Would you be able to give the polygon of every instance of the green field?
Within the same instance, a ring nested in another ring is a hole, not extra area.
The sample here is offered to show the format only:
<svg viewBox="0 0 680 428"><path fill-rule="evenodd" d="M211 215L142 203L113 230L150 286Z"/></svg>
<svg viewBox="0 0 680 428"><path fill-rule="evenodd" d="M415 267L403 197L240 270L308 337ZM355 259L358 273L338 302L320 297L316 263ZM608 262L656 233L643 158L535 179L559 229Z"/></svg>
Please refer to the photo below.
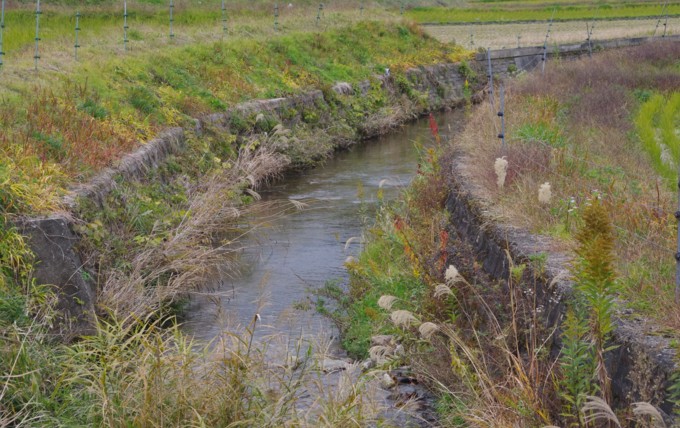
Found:
<svg viewBox="0 0 680 428"><path fill-rule="evenodd" d="M482 23L548 21L552 18L557 21L596 19L601 20L606 19L658 17L662 14L662 6L658 4L641 4L637 5L623 4L606 5L578 4L566 6L558 4L550 4L529 2L522 7L506 7L505 3L493 3L500 6L490 8L484 7L443 8L415 7L407 12L406 16L420 23ZM675 3L668 5L664 13L671 17L680 16L680 4Z"/></svg>

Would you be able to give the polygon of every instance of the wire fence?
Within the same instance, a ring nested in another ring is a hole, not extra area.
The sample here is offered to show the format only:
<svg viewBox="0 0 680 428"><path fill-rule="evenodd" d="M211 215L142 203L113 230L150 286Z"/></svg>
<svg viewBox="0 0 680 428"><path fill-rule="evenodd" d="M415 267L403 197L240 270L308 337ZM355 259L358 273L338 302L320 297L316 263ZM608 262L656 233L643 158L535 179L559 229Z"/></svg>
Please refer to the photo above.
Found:
<svg viewBox="0 0 680 428"><path fill-rule="evenodd" d="M166 15L167 38L170 43L176 38L178 30L176 24L178 12L175 0L164 0L165 12L155 11L152 6L144 5L145 11L153 16L154 22L158 22L159 17ZM73 56L77 61L79 49L88 45L88 40L83 40L82 35L87 39L88 25L88 17L76 9L71 16L77 21L75 27ZM216 24L215 34L223 38L229 35L229 17L227 0L217 1L212 12ZM130 35L135 32L130 27L130 10L128 0L123 0L122 14L118 15L122 22L122 32L120 41L123 46L123 51L128 51L130 47ZM38 63L41 58L40 53L40 47L42 40L41 4L40 0L36 0L35 15L35 32L34 69L38 70ZM0 70L7 60L6 51L6 24L5 13L7 0L1 0L0 21ZM668 34L669 24L669 17L668 0L661 7L659 16L655 18L655 27L652 33L664 37ZM310 20L316 28L321 28L321 24L325 17L326 3L319 3L309 13ZM555 8L550 18L543 45L543 62L547 61L548 39L552 37L553 22L557 13ZM281 25L282 11L279 2L273 2L273 26L274 32L281 32ZM401 1L394 4L399 7L399 14L403 15L406 9L418 6L418 1ZM587 24L587 40L592 51L592 37L596 20L594 16L591 24ZM517 41L517 47L521 47L523 39L525 45L530 44L529 38L520 33L512 36ZM364 15L365 4L364 0L352 3L360 16ZM474 49L476 42L475 33L469 33L469 46ZM210 12L212 7L206 3L201 10ZM290 3L285 8L290 8L294 4ZM48 22L52 16L47 16ZM503 26L493 26L499 29ZM489 25L484 25L480 27L489 27Z"/></svg>
<svg viewBox="0 0 680 428"><path fill-rule="evenodd" d="M67 7L62 7L56 12L43 16L43 3L39 0L35 0L33 11L35 31L31 39L33 43L33 68L38 71L43 45L43 23L47 28L50 40L62 40L69 37L63 25L66 20L73 43L73 57L77 62L81 48L85 47L102 48L104 43L120 43L124 52L129 51L133 45L131 41L140 40L140 31L134 29L131 25L141 25L152 37L157 34L156 27L167 25L167 42L171 44L182 30L200 27L201 37L196 36L196 42L211 40L201 36L210 30L207 27L214 21L216 39L225 39L230 33L228 0L219 0L213 10L206 5L193 9L178 9L176 0L164 0L166 11L162 12L149 5L145 5L137 11L131 9L130 2L134 6L137 2L122 1L120 14L112 14L105 8L99 17L91 6L85 14L76 7L69 15ZM257 26L253 26L253 22L273 17L273 32L280 33L283 29L281 20L285 16L291 23L290 31L323 31L330 26L325 22L327 6L324 2L311 7L294 11L293 3L284 4L287 13L284 13L279 2L272 2L271 15L242 9L235 10L233 14L245 17L245 22L241 26L245 37L254 36L253 31L262 31L263 36L268 34ZM0 0L0 72L7 64L8 58L6 54L8 41L12 46L12 52L21 52L27 42L24 28L26 27L25 8L8 11L7 0ZM353 9L339 4L334 10L334 14L344 14L340 24L352 21L352 13L358 16L364 16L365 2L360 0ZM120 23L120 38L118 42L111 42L110 35L115 33L108 30L115 28L116 21ZM95 39L89 33L106 31L106 38L99 37ZM385 11L371 18L384 19L390 11ZM181 15L187 11L194 14L188 17ZM166 15L166 22L162 24L162 15ZM50 53L55 52L54 46L50 45ZM178 16L183 23L179 28ZM305 25L305 13L309 23ZM20 33L20 40L15 36ZM405 7L403 1L400 7Z"/></svg>

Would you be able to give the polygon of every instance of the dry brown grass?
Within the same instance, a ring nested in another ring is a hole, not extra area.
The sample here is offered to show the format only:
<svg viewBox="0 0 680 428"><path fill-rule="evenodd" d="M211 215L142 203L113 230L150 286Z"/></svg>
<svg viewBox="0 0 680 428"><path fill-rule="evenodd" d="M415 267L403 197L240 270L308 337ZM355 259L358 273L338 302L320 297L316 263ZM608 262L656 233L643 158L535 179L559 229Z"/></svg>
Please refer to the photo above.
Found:
<svg viewBox="0 0 680 428"><path fill-rule="evenodd" d="M549 64L543 77L539 73L508 83L506 117L508 149L503 152L497 138L497 119L487 103L475 111L466 131L457 144L466 155L465 172L479 188L479 193L489 201L489 207L495 215L538 233L552 235L565 249L571 246L571 235L579 223L578 210L596 193L600 194L610 214L617 235L616 250L618 272L624 284L623 296L631 300L633 306L656 316L665 326L680 327L680 310L673 304L672 291L675 237L673 214L677 196L656 173L648 157L633 134L632 118L639 104L634 94L636 90L673 91L680 87L680 75L672 68L673 58L680 57L680 46L676 43L659 44L601 54L590 60ZM506 155L509 162L505 190L497 190L493 168L495 158ZM537 190L543 182L551 182L554 201L546 207L538 205Z"/></svg>
<svg viewBox="0 0 680 428"><path fill-rule="evenodd" d="M446 42L455 42L467 48L489 47L496 49L517 47L519 35L519 42L522 47L533 46L542 46L544 42L548 23L540 23L515 23L480 25L481 24L430 26L425 27L426 31L437 39ZM657 19L641 19L637 20L618 20L598 21L593 32L594 41L628 37L651 36L657 23ZM582 42L586 41L586 21L554 22L549 39L549 45ZM668 22L669 34L677 34L680 30L680 18L671 18ZM474 45L471 45L471 34Z"/></svg>
<svg viewBox="0 0 680 428"><path fill-rule="evenodd" d="M238 248L213 245L213 236L241 215L241 208L232 194L245 185L254 187L274 174L280 173L289 161L286 157L263 150L253 151L246 147L239 155L235 165L225 172L218 173L207 179L203 189L191 202L184 219L161 246L151 246L137 254L131 261L132 271L108 272L108 278L102 286L99 297L99 305L114 313L118 319L139 318L156 311L163 305L186 293L199 287L207 277L215 277L219 269L236 270L235 266L228 267L229 253L238 251Z"/></svg>

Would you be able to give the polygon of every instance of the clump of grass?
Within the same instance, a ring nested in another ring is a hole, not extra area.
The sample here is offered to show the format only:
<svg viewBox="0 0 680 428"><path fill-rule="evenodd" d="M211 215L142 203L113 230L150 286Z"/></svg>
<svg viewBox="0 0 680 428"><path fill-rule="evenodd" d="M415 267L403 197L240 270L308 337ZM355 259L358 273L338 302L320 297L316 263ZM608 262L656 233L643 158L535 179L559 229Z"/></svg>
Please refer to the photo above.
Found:
<svg viewBox="0 0 680 428"><path fill-rule="evenodd" d="M256 319L243 334L228 333L211 344L198 343L183 335L178 325L170 325L156 313L142 319L116 319L100 320L95 333L71 345L45 344L45 326L35 322L22 327L4 328L0 331L4 340L15 339L2 349L2 357L13 363L9 372L4 371L0 394L3 404L0 420L12 424L36 426L75 425L101 426L154 425L190 426L278 425L316 426L320 420L331 426L361 426L377 419L377 409L364 395L365 385L354 381L355 372L344 375L339 389L332 391L319 380L314 364L304 347L297 347L296 365L275 366L266 362L266 343L254 344L251 338L257 328ZM319 389L319 401L303 407L299 402L302 393L313 386Z"/></svg>

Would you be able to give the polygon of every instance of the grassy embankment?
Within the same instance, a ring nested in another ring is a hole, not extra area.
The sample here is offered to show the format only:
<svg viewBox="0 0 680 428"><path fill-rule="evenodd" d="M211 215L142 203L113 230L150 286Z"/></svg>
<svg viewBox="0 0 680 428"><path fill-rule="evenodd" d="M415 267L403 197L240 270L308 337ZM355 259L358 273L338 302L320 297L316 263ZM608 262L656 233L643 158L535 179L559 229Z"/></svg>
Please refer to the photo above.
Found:
<svg viewBox="0 0 680 428"><path fill-rule="evenodd" d="M621 295L635 308L655 318L664 325L676 329L680 319L673 297L675 204L678 112L677 90L680 79L677 61L677 44L662 44L628 51L608 53L592 60L551 68L543 78L535 77L520 80L508 88L507 122L509 139L508 150L504 155L495 144L479 145L478 141L492 141L493 129L483 124L487 119L483 111L474 119L464 143L474 165L493 165L495 157L506 156L509 163L507 183L502 192L495 189L493 170L476 169L476 180L483 183L499 213L534 232L553 236L569 249L580 220L580 211L593 192L597 192L608 209L616 232L616 258L622 286ZM547 206L538 206L536 196L540 183L550 182L553 197Z"/></svg>
<svg viewBox="0 0 680 428"><path fill-rule="evenodd" d="M574 253L573 275L576 283L576 297L563 324L563 353L556 359L545 346L554 332L542 330L542 308L532 301L534 282L525 265L512 266L510 282L499 285L485 278L469 247L454 239L443 204L447 190L438 160L444 150L426 152L417 177L398 205L380 211L375 226L368 230L366 248L358 260L349 264L352 274L349 296L339 298L341 311L336 314L349 350L360 356L390 354L393 350L369 345L372 334L393 334L407 349L406 355L387 360L387 365L409 363L441 393L440 410L450 426L531 426L584 424L587 418L611 401L609 378L602 362L608 348L618 297L637 313L654 319L661 331L676 335L680 316L673 297L677 165L680 161L677 130L680 123L677 89L680 85L678 45L668 44L607 53L589 60L548 66L545 76L530 75L509 83L506 89L507 150L502 150L498 140L498 119L487 102L475 109L466 131L449 146L465 159L470 180L479 185L492 216L554 238L554 248ZM632 409L617 409L618 419L624 426L652 409L638 404ZM539 275L545 258L538 255L531 263L532 271ZM642 392L642 399L654 402L658 389Z"/></svg>
<svg viewBox="0 0 680 428"><path fill-rule="evenodd" d="M304 415L295 411L296 389L307 370L293 372L293 368L271 369L249 344L248 337L235 337L219 356L189 344L176 328L162 329L148 320L161 317L159 297L173 299L179 288L193 285L211 269L209 262L224 255L224 247L215 250L211 234L237 216L243 202L257 195L243 193L252 183L287 164L303 165L320 159L332 149L331 138L357 139L357 129L373 118L399 114L405 100L391 100L374 81L368 96L337 100L328 88L337 81L358 82L390 67L397 82L409 66L459 59L460 51L427 38L415 28L399 24L363 23L322 32L301 32L270 38L262 36L172 47L153 52L141 50L106 58L93 55L68 66L69 73L41 68L35 83L12 77L32 75L22 69L5 68L9 78L2 81L0 194L3 212L1 315L2 365L1 422L23 420L30 425L144 425L148 424L222 426L238 422L252 425L290 423L304 424L322 417L331 426L360 425L372 417L358 401L356 388L343 390L338 403L319 402ZM54 314L50 308L55 298L50 289L30 280L30 254L6 220L21 214L47 213L59 207L59 198L71 183L85 180L167 125L193 125L191 117L222 110L240 100L297 94L308 88L322 88L331 104L330 111L307 109L290 113L301 118L292 135L280 127L277 117L232 117L230 127L235 134L225 135L209 131L201 139L189 137L187 152L172 158L148 179L121 184L105 201L104 210L82 207L80 227L92 274L98 275L102 294L98 310L102 318L95 334L74 345L53 344L49 333ZM249 133L268 130L270 135ZM410 103L420 102L416 93ZM121 297L120 289L131 292Z"/></svg>

